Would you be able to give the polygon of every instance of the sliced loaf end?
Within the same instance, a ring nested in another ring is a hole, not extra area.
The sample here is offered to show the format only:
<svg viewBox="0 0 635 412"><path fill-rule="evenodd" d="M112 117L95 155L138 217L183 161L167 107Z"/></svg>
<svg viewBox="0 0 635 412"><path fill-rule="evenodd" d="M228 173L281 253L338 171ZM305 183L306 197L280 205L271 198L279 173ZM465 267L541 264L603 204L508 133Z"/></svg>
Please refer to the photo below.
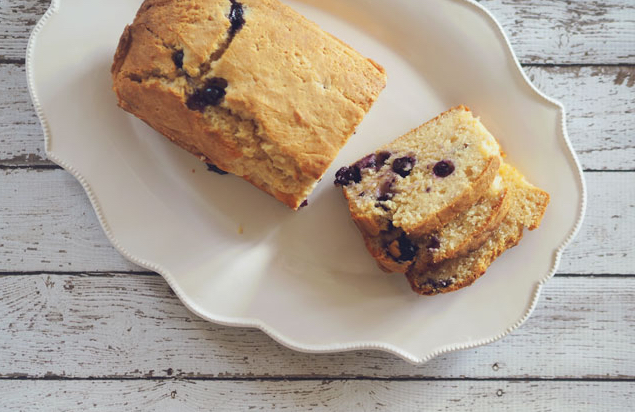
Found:
<svg viewBox="0 0 635 412"><path fill-rule="evenodd" d="M481 247L465 256L447 260L422 270L413 267L405 274L413 290L421 295L432 295L454 291L470 285L483 274L496 258L506 250L518 244L523 235L523 228L528 227L531 231L539 226L549 201L549 194L542 190L532 185L514 168L506 164L501 167L501 175L512 194L510 209L496 231Z"/></svg>

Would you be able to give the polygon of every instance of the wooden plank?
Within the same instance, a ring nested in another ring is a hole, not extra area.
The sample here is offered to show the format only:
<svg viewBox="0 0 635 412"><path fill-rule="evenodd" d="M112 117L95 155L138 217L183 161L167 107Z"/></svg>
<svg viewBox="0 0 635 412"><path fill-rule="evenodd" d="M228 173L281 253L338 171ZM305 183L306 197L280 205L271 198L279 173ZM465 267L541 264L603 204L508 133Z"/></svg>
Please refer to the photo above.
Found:
<svg viewBox="0 0 635 412"><path fill-rule="evenodd" d="M549 96L563 103L567 111L567 123L569 136L584 168L594 170L635 170L635 67L605 67L525 67L526 72L534 84Z"/></svg>
<svg viewBox="0 0 635 412"><path fill-rule="evenodd" d="M526 63L589 64L629 64L635 62L635 4L629 0L622 0L556 2L549 0L481 0L480 2L498 19L508 36L521 62ZM47 9L49 0L9 0L0 3L0 60L23 60L28 37L32 28Z"/></svg>
<svg viewBox="0 0 635 412"><path fill-rule="evenodd" d="M635 3L631 0L591 1L511 0L478 0L481 4L491 11L503 27L515 51L522 63L587 64L633 63L635 59Z"/></svg>
<svg viewBox="0 0 635 412"><path fill-rule="evenodd" d="M38 21L48 8L50 1L44 0L3 0L0 4L0 62L4 60L23 60L25 56L26 45L31 31Z"/></svg>
<svg viewBox="0 0 635 412"><path fill-rule="evenodd" d="M81 186L71 175L60 169L45 170L35 169L8 169L0 171L0 270L5 272L46 270L53 271L96 271L112 268L123 271L140 270L137 266L128 262L110 245L101 228L86 195Z"/></svg>
<svg viewBox="0 0 635 412"><path fill-rule="evenodd" d="M547 284L535 312L525 325L502 340L487 346L443 355L421 366L410 365L389 354L373 351L318 355L303 354L286 349L255 329L223 327L209 323L190 314L159 276L128 275L44 275L0 276L0 378L24 377L33 378L59 377L72 378L264 378L276 377L313 378L369 377L378 378L450 378L507 379L512 378L635 379L635 316L635 277L619 278L556 277Z"/></svg>
<svg viewBox="0 0 635 412"><path fill-rule="evenodd" d="M595 170L635 170L635 67L527 67L526 71L535 84L547 94L563 102L568 110L568 128L571 140L580 157L583 168ZM37 118L31 105L26 86L24 67L20 65L0 65L0 164L15 166L50 164L45 158L43 147L43 137Z"/></svg>
<svg viewBox="0 0 635 412"><path fill-rule="evenodd" d="M44 148L44 139L41 127L31 102L27 87L25 66L20 64L5 64L0 66L0 164L16 166L21 165L31 165L52 164L46 158Z"/></svg>
<svg viewBox="0 0 635 412"><path fill-rule="evenodd" d="M137 271L141 269L123 259L110 245L99 226L93 211L80 185L69 174L62 170L6 169L0 173L0 272L33 271ZM582 231L565 253L560 268L560 273L592 274L634 274L635 264L635 187L633 183L635 176L632 172L600 173L586 173L589 192L589 203L586 219Z"/></svg>
<svg viewBox="0 0 635 412"><path fill-rule="evenodd" d="M564 253L558 271L560 273L599 274L635 274L635 173L629 172L605 173L585 173L588 195L588 205L582 229Z"/></svg>
<svg viewBox="0 0 635 412"><path fill-rule="evenodd" d="M635 396L632 383L592 382L570 382L424 381L391 382L355 380L349 381L189 381L174 380L164 381L44 381L1 381L0 386L3 396L0 400L0 407L7 410L38 411L45 405L47 411L78 411L91 410L110 411L133 410L224 411L279 410L334 411L486 411L490 410L527 411L631 411Z"/></svg>

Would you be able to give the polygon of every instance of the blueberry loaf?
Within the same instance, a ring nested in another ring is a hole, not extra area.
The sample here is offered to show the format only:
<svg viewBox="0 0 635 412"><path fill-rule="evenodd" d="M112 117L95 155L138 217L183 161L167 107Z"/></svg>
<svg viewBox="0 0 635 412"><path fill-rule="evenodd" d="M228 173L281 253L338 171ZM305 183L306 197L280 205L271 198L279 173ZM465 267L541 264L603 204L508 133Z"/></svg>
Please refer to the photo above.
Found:
<svg viewBox="0 0 635 412"><path fill-rule="evenodd" d="M132 24L126 27L118 45L111 71L119 105L205 162L242 177L295 210L303 203L386 85L386 74L381 67L276 0L147 0L141 6Z"/></svg>
<svg viewBox="0 0 635 412"><path fill-rule="evenodd" d="M486 192L496 176L501 162L501 152L497 141L473 115L467 107L459 106L442 114L350 166L341 168L336 175L336 185L341 185L348 202L352 218L363 233L375 237L381 232L396 228L402 230L406 235L416 238L438 229L469 208Z"/></svg>
<svg viewBox="0 0 635 412"><path fill-rule="evenodd" d="M445 260L464 255L481 246L498 227L510 208L511 202L511 196L510 192L503 183L502 176L498 175L483 197L468 209L439 229L418 238L413 238L400 229L394 227L375 236L371 236L363 233L364 240L368 249L383 270L390 272L406 273L410 268L416 266L420 271L428 267Z"/></svg>
<svg viewBox="0 0 635 412"><path fill-rule="evenodd" d="M449 292L471 285L474 281L484 274L486 270L496 258L506 250L518 244L523 235L524 227L533 230L539 226L549 201L549 194L530 184L516 169L504 163L500 172L511 196L511 204L508 212L498 227L482 246L465 256L447 260L433 266L423 265L414 265L407 271L407 278L413 290L419 294L430 295Z"/></svg>

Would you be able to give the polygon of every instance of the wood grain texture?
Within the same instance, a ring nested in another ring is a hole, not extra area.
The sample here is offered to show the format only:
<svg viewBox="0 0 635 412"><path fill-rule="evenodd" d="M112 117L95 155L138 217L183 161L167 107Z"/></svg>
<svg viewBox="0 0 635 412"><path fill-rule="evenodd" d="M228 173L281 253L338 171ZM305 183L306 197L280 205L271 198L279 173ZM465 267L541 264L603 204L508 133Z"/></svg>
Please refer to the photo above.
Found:
<svg viewBox="0 0 635 412"><path fill-rule="evenodd" d="M121 271L139 270L139 268L125 260L108 242L98 222L94 212L82 187L71 175L60 169L45 170L22 169L0 170L0 271L35 271L39 270L60 271L97 271L112 267Z"/></svg>
<svg viewBox="0 0 635 412"><path fill-rule="evenodd" d="M0 4L0 62L8 60L24 60L27 42L31 31L38 21L48 8L50 1L44 0L3 0Z"/></svg>
<svg viewBox="0 0 635 412"><path fill-rule="evenodd" d="M535 85L549 96L564 103L567 113L567 122L569 137L578 155L583 168L594 170L635 170L635 67L605 67L526 67L525 71Z"/></svg>
<svg viewBox="0 0 635 412"><path fill-rule="evenodd" d="M222 327L202 320L189 313L160 277L129 274L107 275L43 275L0 276L0 330L4 331L0 344L0 378L22 377L35 378L57 377L74 378L102 377L115 378L260 378L279 377L310 378L349 377L412 378L554 378L635 379L635 299L635 278L554 278L546 286L535 312L525 325L502 340L484 347L443 355L421 366L410 365L392 355L374 351L316 355L302 354L286 349L255 329Z"/></svg>
<svg viewBox="0 0 635 412"><path fill-rule="evenodd" d="M605 173L584 173L587 185L588 195L587 209L582 229L564 253L558 271L560 273L598 274L635 274L635 173L629 172Z"/></svg>
<svg viewBox="0 0 635 412"><path fill-rule="evenodd" d="M583 64L635 63L635 4L632 0L588 1L518 0L479 0L481 4L491 11L501 24L519 58L522 63Z"/></svg>
<svg viewBox="0 0 635 412"><path fill-rule="evenodd" d="M486 381L468 382L436 381L414 382L352 381L223 381L178 381L1 381L0 388L3 394L0 405L8 410L39 411L45 406L47 411L79 411L92 410L109 411L136 410L181 411L279 411L283 410L330 411L484 411L497 410L520 411L629 411L635 401L633 387L628 383L576 382L492 382Z"/></svg>
<svg viewBox="0 0 635 412"><path fill-rule="evenodd" d="M13 166L51 164L46 158L44 148L44 136L31 101L27 87L25 66L21 64L2 64L0 68L0 165L9 165Z"/></svg>
<svg viewBox="0 0 635 412"><path fill-rule="evenodd" d="M563 102L568 112L567 124L570 137L584 168L595 170L635 170L635 67L526 67L526 71L537 87L548 95ZM0 66L0 129L0 165L21 166L51 164L45 157L43 146L43 136L27 91L24 65L5 64Z"/></svg>
<svg viewBox="0 0 635 412"><path fill-rule="evenodd" d="M480 3L488 9L500 22L509 38L521 62L526 63L582 64L635 63L635 4L629 0L576 1L528 0L481 0ZM23 60L29 34L33 27L48 7L49 0L6 0L0 3L0 60Z"/></svg>
<svg viewBox="0 0 635 412"><path fill-rule="evenodd" d="M61 169L43 170L21 169L8 169L0 172L0 272L33 271L138 271L142 269L123 259L113 248L105 237L83 190L71 175ZM559 269L559 273L592 274L635 274L635 197L634 172L600 173L586 173L589 193L589 203L586 218L581 232L565 253Z"/></svg>

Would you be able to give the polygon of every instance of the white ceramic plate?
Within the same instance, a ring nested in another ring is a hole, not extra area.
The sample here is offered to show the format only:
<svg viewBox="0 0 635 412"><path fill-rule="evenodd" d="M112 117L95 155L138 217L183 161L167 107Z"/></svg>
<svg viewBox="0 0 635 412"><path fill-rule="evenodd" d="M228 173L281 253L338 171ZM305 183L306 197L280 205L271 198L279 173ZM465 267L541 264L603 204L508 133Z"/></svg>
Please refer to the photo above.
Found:
<svg viewBox="0 0 635 412"><path fill-rule="evenodd" d="M352 0L288 1L291 6L386 67L389 85L311 197L310 207L295 213L237 177L208 173L204 165L116 106L109 70L113 54L123 27L132 20L141 0L55 0L32 34L28 48L27 65L30 90L45 133L47 156L77 177L86 190L109 239L122 254L139 265L162 274L186 306L201 317L221 324L258 327L287 347L310 352L381 349L419 364L442 352L493 342L517 327L531 314L541 286L555 272L561 252L580 226L585 206L585 190L580 168L566 136L563 106L538 93L524 76L498 24L480 5L468 0ZM403 276L384 274L375 266L350 218L341 191L332 185L334 171L455 104L468 104L501 142L510 159L533 182L553 196L540 230L527 234L519 246L505 253L474 286L444 296L420 297L412 293Z"/></svg>

